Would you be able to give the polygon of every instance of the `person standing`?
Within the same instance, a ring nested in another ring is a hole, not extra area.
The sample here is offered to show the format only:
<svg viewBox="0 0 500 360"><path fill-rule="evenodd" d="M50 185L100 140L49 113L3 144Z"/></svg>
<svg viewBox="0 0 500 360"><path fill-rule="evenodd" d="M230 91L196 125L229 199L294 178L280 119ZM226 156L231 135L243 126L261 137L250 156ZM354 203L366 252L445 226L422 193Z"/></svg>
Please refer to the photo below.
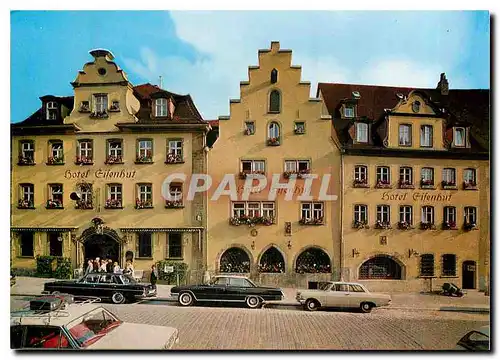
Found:
<svg viewBox="0 0 500 360"><path fill-rule="evenodd" d="M114 274L118 274L122 272L121 271L120 267L117 262L114 262L113 272Z"/></svg>
<svg viewBox="0 0 500 360"><path fill-rule="evenodd" d="M93 272L93 262L90 258L88 261L88 264L85 271L85 275L89 274L89 273Z"/></svg>
<svg viewBox="0 0 500 360"><path fill-rule="evenodd" d="M151 284L155 289L156 291L156 285L158 278L158 274L155 263L153 264L151 268L150 282Z"/></svg>

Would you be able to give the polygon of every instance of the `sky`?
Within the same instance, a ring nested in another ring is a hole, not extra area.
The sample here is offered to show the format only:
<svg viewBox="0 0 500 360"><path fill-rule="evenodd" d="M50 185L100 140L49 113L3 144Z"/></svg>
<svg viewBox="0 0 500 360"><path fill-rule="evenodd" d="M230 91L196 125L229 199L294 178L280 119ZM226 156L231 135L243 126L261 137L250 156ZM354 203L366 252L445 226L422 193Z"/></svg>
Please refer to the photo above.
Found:
<svg viewBox="0 0 500 360"><path fill-rule="evenodd" d="M88 50L105 47L114 54L116 63L125 71L133 85L145 83L159 84L159 76L163 76L163 87L172 92L191 95L198 109L207 121L229 114L229 99L239 98L239 82L247 80L248 66L257 65L257 51L270 47L271 41L280 41L281 49L293 49L292 64L302 66L302 81L311 81L311 97L315 96L318 82L355 83L360 84L435 88L441 72L445 72L452 88L490 88L490 16L485 11L250 11L14 11L11 14L11 122L22 121L38 109L41 103L39 97L48 94L62 96L73 95L72 83L85 63L92 60Z"/></svg>

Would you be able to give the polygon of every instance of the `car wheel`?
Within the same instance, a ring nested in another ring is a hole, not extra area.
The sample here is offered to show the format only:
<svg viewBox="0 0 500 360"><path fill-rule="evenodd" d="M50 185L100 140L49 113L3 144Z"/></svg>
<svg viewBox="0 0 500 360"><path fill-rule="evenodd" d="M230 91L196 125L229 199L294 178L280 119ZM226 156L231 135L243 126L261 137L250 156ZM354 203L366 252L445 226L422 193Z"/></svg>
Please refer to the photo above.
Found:
<svg viewBox="0 0 500 360"><path fill-rule="evenodd" d="M193 296L188 292L185 292L180 294L178 300L181 305L186 306L191 306L194 302Z"/></svg>
<svg viewBox="0 0 500 360"><path fill-rule="evenodd" d="M111 299L114 304L121 304L125 302L125 298L123 294L119 292L117 292L112 295Z"/></svg>
<svg viewBox="0 0 500 360"><path fill-rule="evenodd" d="M316 311L320 306L320 305L317 300L313 299L308 299L305 304L305 309L309 311Z"/></svg>
<svg viewBox="0 0 500 360"><path fill-rule="evenodd" d="M370 313L372 309L373 305L373 304L365 302L364 302L360 304L360 308L363 313Z"/></svg>
<svg viewBox="0 0 500 360"><path fill-rule="evenodd" d="M246 299L246 303L247 307L252 308L258 308L261 304L260 300L258 297L254 296L248 296Z"/></svg>

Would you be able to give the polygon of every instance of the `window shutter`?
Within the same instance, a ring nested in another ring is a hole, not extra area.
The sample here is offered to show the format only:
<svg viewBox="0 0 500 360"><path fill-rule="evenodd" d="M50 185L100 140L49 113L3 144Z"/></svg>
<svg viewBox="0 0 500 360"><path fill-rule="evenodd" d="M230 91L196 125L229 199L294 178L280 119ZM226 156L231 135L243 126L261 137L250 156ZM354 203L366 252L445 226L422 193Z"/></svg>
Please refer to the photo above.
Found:
<svg viewBox="0 0 500 360"><path fill-rule="evenodd" d="M140 257L140 253L139 252L140 246L139 233L135 233L134 236L135 234L136 248L136 253L135 258Z"/></svg>
<svg viewBox="0 0 500 360"><path fill-rule="evenodd" d="M453 128L448 128L450 129L446 129L444 139L445 146L454 146L453 139Z"/></svg>
<svg viewBox="0 0 500 360"><path fill-rule="evenodd" d="M172 99L168 99L168 116L172 119L174 115L174 109L175 111L174 105Z"/></svg>
<svg viewBox="0 0 500 360"><path fill-rule="evenodd" d="M465 130L465 145L468 149L469 148L471 147L470 138L470 128L467 127Z"/></svg>
<svg viewBox="0 0 500 360"><path fill-rule="evenodd" d="M353 139L354 141L356 133L356 128L354 124L349 128L348 132L352 140Z"/></svg>

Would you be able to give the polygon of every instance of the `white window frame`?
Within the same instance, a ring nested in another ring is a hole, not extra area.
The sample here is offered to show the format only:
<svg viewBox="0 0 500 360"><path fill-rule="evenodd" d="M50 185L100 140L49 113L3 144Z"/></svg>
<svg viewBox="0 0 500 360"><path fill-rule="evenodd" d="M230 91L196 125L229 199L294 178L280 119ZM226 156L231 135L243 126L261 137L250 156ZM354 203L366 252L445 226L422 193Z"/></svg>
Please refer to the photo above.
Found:
<svg viewBox="0 0 500 360"><path fill-rule="evenodd" d="M377 221L379 221L382 223L390 223L390 206L388 205L383 205L385 204L381 205L377 205Z"/></svg>
<svg viewBox="0 0 500 360"><path fill-rule="evenodd" d="M400 205L399 217L399 221L402 222L406 222L411 225L413 224L413 207L408 205L402 205L401 207Z"/></svg>
<svg viewBox="0 0 500 360"><path fill-rule="evenodd" d="M121 157L122 157L122 146L123 142L121 140L117 140L113 139L114 140L108 140L108 156ZM115 145L118 144L118 146L112 146Z"/></svg>
<svg viewBox="0 0 500 360"><path fill-rule="evenodd" d="M456 207L452 206L445 206L443 210L443 221L446 222L454 222L456 225Z"/></svg>
<svg viewBox="0 0 500 360"><path fill-rule="evenodd" d="M242 160L241 163L241 170L243 173L243 164L246 163L250 163L251 165L251 170L249 170L253 173L257 171L260 171L265 172L265 161L263 160Z"/></svg>
<svg viewBox="0 0 500 360"><path fill-rule="evenodd" d="M466 129L463 127L454 127L453 130L453 142L455 147L465 147L466 143ZM457 135L457 134L462 133L462 142L458 143L459 138Z"/></svg>
<svg viewBox="0 0 500 360"><path fill-rule="evenodd" d="M108 198L111 200L115 200L122 201L122 185L120 184L115 184L111 185L108 185Z"/></svg>
<svg viewBox="0 0 500 360"><path fill-rule="evenodd" d="M248 216L249 217L262 217L275 218L275 208L276 206L274 202L267 202L251 201L246 202L233 202L231 206L231 210L234 217Z"/></svg>
<svg viewBox="0 0 500 360"><path fill-rule="evenodd" d="M97 112L107 112L108 108L108 98L107 94L95 94L94 97L94 111Z"/></svg>
<svg viewBox="0 0 500 360"><path fill-rule="evenodd" d="M468 169L464 169L463 175L464 181L464 183L470 183L477 184L476 175L476 169L470 168L466 168Z"/></svg>
<svg viewBox="0 0 500 360"><path fill-rule="evenodd" d="M261 203L262 209L262 215L263 217L274 218L275 216L275 203L273 202L263 202Z"/></svg>
<svg viewBox="0 0 500 360"><path fill-rule="evenodd" d="M431 125L423 125L421 126L420 139L420 146L423 147L433 147L433 126Z"/></svg>
<svg viewBox="0 0 500 360"><path fill-rule="evenodd" d="M302 218L308 220L324 218L324 203L322 202L305 202L301 203L301 214Z"/></svg>
<svg viewBox="0 0 500 360"><path fill-rule="evenodd" d="M152 157L152 152L153 144L152 140L148 140L144 139L146 140L138 140L138 145L137 143L138 149L138 156L141 157L147 157L148 155L148 151L150 151Z"/></svg>
<svg viewBox="0 0 500 360"><path fill-rule="evenodd" d="M355 167L354 176L355 180L359 181L363 181L363 180L367 182L368 180L367 172L368 170L367 166L363 165L356 165Z"/></svg>
<svg viewBox="0 0 500 360"><path fill-rule="evenodd" d="M20 186L21 190L21 194L20 198L24 201L26 201L30 202L30 201L34 202L34 185L32 184L24 184Z"/></svg>
<svg viewBox="0 0 500 360"><path fill-rule="evenodd" d="M423 206L422 208L421 221L422 223L429 224L434 224L434 207L432 206Z"/></svg>
<svg viewBox="0 0 500 360"><path fill-rule="evenodd" d="M80 187L81 199L82 201L87 202L92 200L92 194L93 190L92 188L92 184L88 184L88 186L81 188Z"/></svg>
<svg viewBox="0 0 500 360"><path fill-rule="evenodd" d="M276 122L274 122L274 121L270 123L268 127L268 137L269 139L274 138L280 139L280 125Z"/></svg>
<svg viewBox="0 0 500 360"><path fill-rule="evenodd" d="M434 181L434 168L428 167L423 167L421 170L421 179L422 181L426 180L430 180L433 185Z"/></svg>
<svg viewBox="0 0 500 360"><path fill-rule="evenodd" d="M172 183L169 188L170 196L171 196L173 201L181 201L183 197L182 186L181 184L176 183Z"/></svg>
<svg viewBox="0 0 500 360"><path fill-rule="evenodd" d="M378 166L377 169L377 182L380 181L387 181L389 184L390 182L390 167L384 166Z"/></svg>
<svg viewBox="0 0 500 360"><path fill-rule="evenodd" d="M360 122L359 122L357 123L356 124L356 142L361 143L367 143L368 141L368 133L369 129L368 128L368 124Z"/></svg>
<svg viewBox="0 0 500 360"><path fill-rule="evenodd" d="M31 141L24 141L22 142L21 143L21 150L22 156L26 158L30 158L34 159L34 143Z"/></svg>
<svg viewBox="0 0 500 360"><path fill-rule="evenodd" d="M246 209L245 211L246 205L245 207L245 202L233 202L232 205L232 211L233 217L234 217L238 218L244 216L246 213Z"/></svg>
<svg viewBox="0 0 500 360"><path fill-rule="evenodd" d="M93 144L91 140L81 140L80 142L79 140L78 147L79 157L84 157L92 159L93 154L92 156L93 151L92 150Z"/></svg>
<svg viewBox="0 0 500 360"><path fill-rule="evenodd" d="M62 204L63 198L63 185L61 184L51 184L50 187L50 200L54 201L57 200L61 201ZM57 198L58 195L61 198Z"/></svg>
<svg viewBox="0 0 500 360"><path fill-rule="evenodd" d="M410 183L408 184L413 184L413 169L412 167L404 166L405 167L400 167L400 181L404 181Z"/></svg>
<svg viewBox="0 0 500 360"><path fill-rule="evenodd" d="M355 116L355 111L354 106L350 105L351 106L345 105L344 108L344 117L347 118L354 118Z"/></svg>
<svg viewBox="0 0 500 360"><path fill-rule="evenodd" d="M306 170L310 170L310 161L308 160L285 160L284 165L284 171L287 172L296 172L300 171L300 164L306 164Z"/></svg>
<svg viewBox="0 0 500 360"><path fill-rule="evenodd" d="M255 122L253 121L246 121L245 124L245 131L248 131L250 135L251 134L255 134Z"/></svg>
<svg viewBox="0 0 500 360"><path fill-rule="evenodd" d="M443 168L442 176L442 180L446 182L452 183L452 184L456 185L456 169L454 168Z"/></svg>
<svg viewBox="0 0 500 360"><path fill-rule="evenodd" d="M367 222L368 220L368 209L367 205L361 204L357 204L355 205L354 206L354 220L360 222Z"/></svg>
<svg viewBox="0 0 500 360"><path fill-rule="evenodd" d="M464 221L467 223L472 223L477 224L477 211L476 207L470 206L466 206L468 207L464 207Z"/></svg>
<svg viewBox="0 0 500 360"><path fill-rule="evenodd" d="M51 156L55 158L62 158L63 156L63 142L61 141L57 141L55 142L51 142Z"/></svg>
<svg viewBox="0 0 500 360"><path fill-rule="evenodd" d="M46 119L49 120L56 120L57 116L57 103L52 101L46 103Z"/></svg>
<svg viewBox="0 0 500 360"><path fill-rule="evenodd" d="M159 99L155 99L155 116L158 117L163 117L168 116L168 102L166 98L157 98Z"/></svg>
<svg viewBox="0 0 500 360"><path fill-rule="evenodd" d="M398 132L399 140L399 146L411 146L412 144L412 125L410 124L401 124L400 123Z"/></svg>
<svg viewBox="0 0 500 360"><path fill-rule="evenodd" d="M169 140L168 145L168 153L170 154L177 155L182 157L183 155L183 141L181 140Z"/></svg>
<svg viewBox="0 0 500 360"><path fill-rule="evenodd" d="M152 184L139 184L138 187L138 196L139 200L143 202L148 201L152 201Z"/></svg>

